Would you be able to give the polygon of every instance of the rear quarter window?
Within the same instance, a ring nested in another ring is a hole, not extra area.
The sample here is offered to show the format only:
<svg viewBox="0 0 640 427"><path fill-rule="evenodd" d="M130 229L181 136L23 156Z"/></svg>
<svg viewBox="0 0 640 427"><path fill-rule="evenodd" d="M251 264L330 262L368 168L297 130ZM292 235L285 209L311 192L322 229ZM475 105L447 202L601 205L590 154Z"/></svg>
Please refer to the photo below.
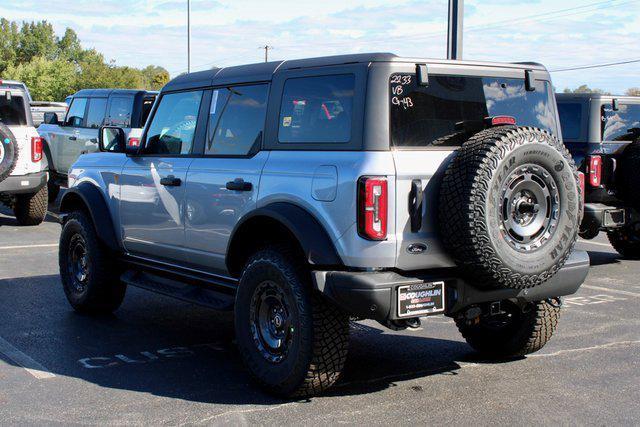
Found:
<svg viewBox="0 0 640 427"><path fill-rule="evenodd" d="M620 103L618 110L613 110L613 105L604 105L601 110L602 132L602 141L619 141L630 142L640 139L640 104L626 104Z"/></svg>
<svg viewBox="0 0 640 427"><path fill-rule="evenodd" d="M353 101L355 93L355 76L350 74L293 78L285 82L279 119L279 125L278 138L281 143L348 143L351 139Z"/></svg>
<svg viewBox="0 0 640 427"><path fill-rule="evenodd" d="M579 103L558 103L558 110L562 133L563 139L568 140L576 140L580 138L581 134L582 112L582 105Z"/></svg>

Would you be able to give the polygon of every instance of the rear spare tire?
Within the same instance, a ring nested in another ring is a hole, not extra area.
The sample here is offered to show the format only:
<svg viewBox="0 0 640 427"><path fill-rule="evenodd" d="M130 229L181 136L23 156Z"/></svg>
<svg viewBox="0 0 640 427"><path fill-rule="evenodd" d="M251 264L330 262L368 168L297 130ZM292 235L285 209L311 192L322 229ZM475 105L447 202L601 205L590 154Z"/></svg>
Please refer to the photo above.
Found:
<svg viewBox="0 0 640 427"><path fill-rule="evenodd" d="M637 190L640 188L640 141L635 141L627 146L622 153L619 160L619 166L616 173L616 182L620 197L636 209L640 209L640 191Z"/></svg>
<svg viewBox="0 0 640 427"><path fill-rule="evenodd" d="M0 182L4 180L14 169L18 156L18 145L15 137L9 128L0 122Z"/></svg>
<svg viewBox="0 0 640 427"><path fill-rule="evenodd" d="M527 127L503 126L484 130L476 134L463 144L446 170L440 191L439 223L442 242L469 281L480 287L529 288L539 285L554 275L564 264L576 241L581 217L580 190L577 171L570 155L562 143L554 136L545 131Z"/></svg>

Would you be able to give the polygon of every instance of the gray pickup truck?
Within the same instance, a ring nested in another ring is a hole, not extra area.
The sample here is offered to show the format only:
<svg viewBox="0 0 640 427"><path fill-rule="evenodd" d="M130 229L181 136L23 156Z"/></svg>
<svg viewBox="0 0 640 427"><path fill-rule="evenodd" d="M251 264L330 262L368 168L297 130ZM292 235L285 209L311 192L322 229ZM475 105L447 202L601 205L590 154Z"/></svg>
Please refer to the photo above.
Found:
<svg viewBox="0 0 640 427"><path fill-rule="evenodd" d="M561 307L561 296L576 293L588 273L589 259L584 251L573 250L582 214L580 176L561 140L556 105L548 72L541 64L485 63L403 58L385 52L265 63L202 71L176 77L161 90L137 148L127 144L124 130L109 125L100 131L100 152L80 157L69 171L69 187L60 204L63 225L59 248L61 282L72 308L84 313L105 313L117 309L130 285L222 310L234 310L238 351L254 379L269 391L283 396L309 396L327 389L339 378L348 352L350 319L372 319L391 329L416 328L422 316L451 316L469 344L487 357L500 358L526 355L543 347L555 330Z"/></svg>
<svg viewBox="0 0 640 427"><path fill-rule="evenodd" d="M125 130L131 144L138 144L142 129L158 92L122 89L86 89L78 92L68 99L69 109L63 118L54 113L45 113L44 123L37 128L44 141L44 148L49 166L49 200L56 200L61 185L66 187L68 170L80 155L98 151L98 129L104 125L112 125L121 127Z"/></svg>

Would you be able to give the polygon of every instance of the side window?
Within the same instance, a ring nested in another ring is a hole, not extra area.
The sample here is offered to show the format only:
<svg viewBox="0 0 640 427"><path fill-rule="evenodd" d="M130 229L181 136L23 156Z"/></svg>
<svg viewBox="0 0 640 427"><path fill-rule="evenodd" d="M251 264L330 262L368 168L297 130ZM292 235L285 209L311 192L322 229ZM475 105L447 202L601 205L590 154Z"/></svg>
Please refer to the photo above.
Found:
<svg viewBox="0 0 640 427"><path fill-rule="evenodd" d="M251 152L252 148L257 147L262 141L268 94L268 85L263 85L240 86L214 90L209 115L208 138L205 150L205 155L245 155Z"/></svg>
<svg viewBox="0 0 640 427"><path fill-rule="evenodd" d="M89 128L99 128L104 123L107 104L107 98L90 98L89 103L89 107L87 115L86 125L85 126Z"/></svg>
<svg viewBox="0 0 640 427"><path fill-rule="evenodd" d="M65 122L65 126L82 127L84 122L85 109L87 101L87 98L73 98L66 117Z"/></svg>
<svg viewBox="0 0 640 427"><path fill-rule="evenodd" d="M131 127L131 118L133 106L133 97L112 96L110 104L108 122L111 125L126 128Z"/></svg>
<svg viewBox="0 0 640 427"><path fill-rule="evenodd" d="M559 103L557 104L563 139L568 140L576 140L580 138L581 132L581 126L582 116L581 111L582 105L578 103Z"/></svg>
<svg viewBox="0 0 640 427"><path fill-rule="evenodd" d="M351 74L297 78L290 79L285 82L280 113L278 138L281 143L342 143L349 142L351 138L351 129L353 100L355 91L355 76Z"/></svg>
<svg viewBox="0 0 640 427"><path fill-rule="evenodd" d="M140 124L141 129L145 125L151 110L156 97L154 97L156 96L148 98L144 98L142 104L142 112Z"/></svg>
<svg viewBox="0 0 640 427"><path fill-rule="evenodd" d="M153 154L184 155L191 153L198 114L202 98L203 91L191 91L163 95L147 131L145 154Z"/></svg>

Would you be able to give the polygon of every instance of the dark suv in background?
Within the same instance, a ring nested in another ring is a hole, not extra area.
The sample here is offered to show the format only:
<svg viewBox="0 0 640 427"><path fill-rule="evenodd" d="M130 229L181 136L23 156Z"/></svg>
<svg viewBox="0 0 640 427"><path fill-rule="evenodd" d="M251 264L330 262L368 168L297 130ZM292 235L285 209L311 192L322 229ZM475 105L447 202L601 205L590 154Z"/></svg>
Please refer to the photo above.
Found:
<svg viewBox="0 0 640 427"><path fill-rule="evenodd" d="M600 231L606 231L612 246L622 255L629 258L640 258L640 143L640 97L616 96L588 93L584 94L556 94L564 142L579 167L586 177L585 206L585 215L581 225L580 236L586 239L591 239L597 236Z"/></svg>

